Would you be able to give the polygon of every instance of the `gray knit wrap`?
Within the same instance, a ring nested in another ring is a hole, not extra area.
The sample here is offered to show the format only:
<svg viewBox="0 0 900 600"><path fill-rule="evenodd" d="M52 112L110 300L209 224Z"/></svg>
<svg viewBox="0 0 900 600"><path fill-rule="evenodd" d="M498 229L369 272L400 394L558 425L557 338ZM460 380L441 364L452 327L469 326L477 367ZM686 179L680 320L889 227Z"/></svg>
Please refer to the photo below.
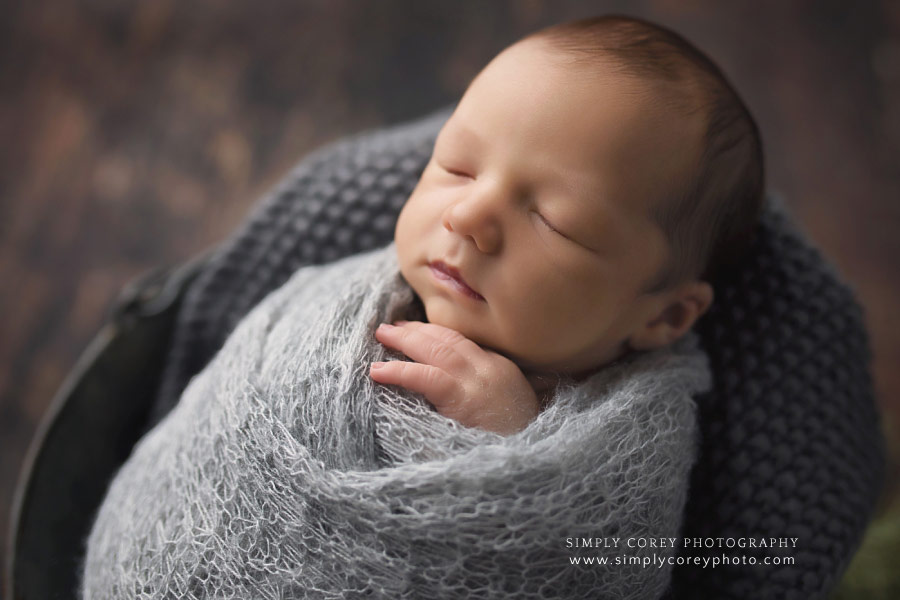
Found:
<svg viewBox="0 0 900 600"><path fill-rule="evenodd" d="M751 550L745 553L760 562L773 555L796 558L796 562L771 565L732 564L709 570L689 564L674 567L672 599L716 598L809 600L826 598L861 541L884 479L884 448L869 368L870 356L863 312L851 289L796 224L782 202L770 195L750 253L714 282L716 302L695 327L703 348L709 353L714 389L697 397L701 438L700 454L693 470L683 529L686 538L797 536L799 546L790 552ZM398 215L430 157L436 134L451 112L445 109L426 118L344 138L303 158L277 186L260 200L244 222L217 248L187 292L176 323L151 422L156 422L172 408L191 378L209 362L244 315L299 268L379 248L391 241ZM681 553L706 558L721 556L721 548L692 548Z"/></svg>
<svg viewBox="0 0 900 600"><path fill-rule="evenodd" d="M671 570L627 565L603 568L570 564L583 551L566 546L568 537L678 537L697 436L693 395L709 387L708 361L691 335L669 349L629 356L579 383L568 381L558 385L551 405L520 433L507 437L458 424L434 411L421 396L398 387L375 384L367 374L371 361L403 359L374 340L377 324L399 318L420 319L421 305L400 275L394 245L324 266L303 268L248 313L210 364L190 384L176 407L139 442L111 485L88 541L83 588L85 599L136 598L657 598L668 585ZM622 550L586 549L591 557Z"/></svg>

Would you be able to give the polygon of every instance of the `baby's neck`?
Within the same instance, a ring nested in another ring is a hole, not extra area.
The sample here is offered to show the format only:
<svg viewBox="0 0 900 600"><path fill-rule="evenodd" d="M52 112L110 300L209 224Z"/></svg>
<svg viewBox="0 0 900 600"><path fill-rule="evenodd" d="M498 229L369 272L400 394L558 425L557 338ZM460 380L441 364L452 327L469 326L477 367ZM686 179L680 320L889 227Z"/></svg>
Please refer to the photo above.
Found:
<svg viewBox="0 0 900 600"><path fill-rule="evenodd" d="M613 365L622 360L626 360L633 355L635 351L625 351L622 355L611 361L592 368L574 373L547 371L542 371L525 368L520 365L520 368L537 395L540 402L541 410L545 408L552 399L558 385L564 383L575 384L583 381L605 368Z"/></svg>

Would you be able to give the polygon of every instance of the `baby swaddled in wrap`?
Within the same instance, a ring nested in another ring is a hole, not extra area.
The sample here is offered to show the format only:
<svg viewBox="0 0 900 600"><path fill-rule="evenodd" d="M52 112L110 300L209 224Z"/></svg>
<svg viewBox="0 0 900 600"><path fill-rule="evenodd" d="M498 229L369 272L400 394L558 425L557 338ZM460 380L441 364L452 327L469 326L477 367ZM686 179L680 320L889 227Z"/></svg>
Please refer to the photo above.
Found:
<svg viewBox="0 0 900 600"><path fill-rule="evenodd" d="M327 598L372 596L379 598L534 598L656 597L668 582L668 570L626 564L604 568L571 565L571 556L624 555L623 549L572 549L566 538L637 538L677 536L695 442L692 394L708 384L705 357L688 341L616 364L577 384L561 384L551 405L519 433L507 436L464 426L435 412L418 394L372 382L364 365L390 357L372 335L378 322L417 315L412 291L399 275L393 246L328 266L304 268L244 319L209 366L193 380L173 412L140 442L111 487L90 538L84 586L87 598Z"/></svg>
<svg viewBox="0 0 900 600"><path fill-rule="evenodd" d="M693 396L710 386L707 364L690 329L712 302L711 276L746 247L761 206L762 172L759 138L748 111L712 63L676 34L645 22L619 17L603 17L555 26L526 38L502 52L477 76L437 138L431 159L398 218L394 244L329 265L303 268L244 318L212 361L188 386L174 410L141 440L111 485L88 540L82 585L84 598L184 597L321 598L659 598L667 585L697 441Z"/></svg>

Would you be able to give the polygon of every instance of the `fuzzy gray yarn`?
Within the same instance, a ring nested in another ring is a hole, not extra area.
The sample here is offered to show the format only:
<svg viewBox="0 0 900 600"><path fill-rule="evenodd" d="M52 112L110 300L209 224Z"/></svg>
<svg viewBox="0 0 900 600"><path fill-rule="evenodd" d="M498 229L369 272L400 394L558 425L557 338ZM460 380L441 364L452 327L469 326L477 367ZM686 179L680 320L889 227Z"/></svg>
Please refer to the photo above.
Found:
<svg viewBox="0 0 900 600"><path fill-rule="evenodd" d="M398 273L394 244L324 266L303 268L244 318L208 367L192 380L178 405L141 441L113 481L90 534L83 577L83 598L642 598L659 598L670 580L669 568L573 566L569 559L582 551L566 547L566 537L677 537L691 468L696 452L695 394L709 387L707 360L692 335L670 348L623 359L582 382L561 383L550 406L522 431L508 437L461 425L435 412L421 396L394 386L377 385L367 376L370 362L402 358L373 339L377 324L399 318L422 318L412 291ZM589 556L611 552L592 548Z"/></svg>

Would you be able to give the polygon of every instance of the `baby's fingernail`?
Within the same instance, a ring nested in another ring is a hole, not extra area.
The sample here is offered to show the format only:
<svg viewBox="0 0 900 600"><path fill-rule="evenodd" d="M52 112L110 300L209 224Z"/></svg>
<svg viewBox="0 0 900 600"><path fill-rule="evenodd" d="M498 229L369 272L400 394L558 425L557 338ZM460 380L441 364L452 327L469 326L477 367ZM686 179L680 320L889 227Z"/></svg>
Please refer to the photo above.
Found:
<svg viewBox="0 0 900 600"><path fill-rule="evenodd" d="M371 364L370 370L376 370L381 369L384 365L386 363L380 362L375 362Z"/></svg>
<svg viewBox="0 0 900 600"><path fill-rule="evenodd" d="M383 329L381 330L388 329L389 329L393 327L393 325L387 323L383 323L379 325L378 329Z"/></svg>

